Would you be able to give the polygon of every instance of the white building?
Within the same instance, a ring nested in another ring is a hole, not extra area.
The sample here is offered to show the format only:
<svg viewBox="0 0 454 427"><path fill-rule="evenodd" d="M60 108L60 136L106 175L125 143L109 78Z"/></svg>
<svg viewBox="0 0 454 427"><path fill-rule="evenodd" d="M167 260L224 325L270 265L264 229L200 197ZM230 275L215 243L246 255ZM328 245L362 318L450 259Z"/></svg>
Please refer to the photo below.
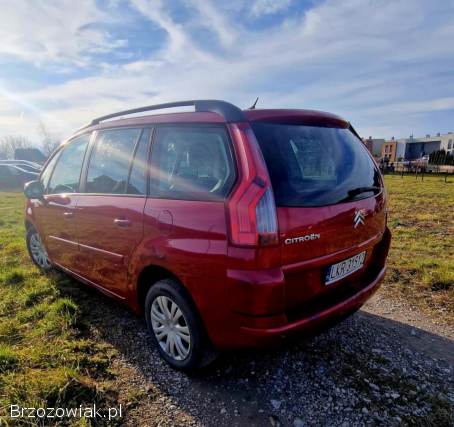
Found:
<svg viewBox="0 0 454 427"><path fill-rule="evenodd" d="M396 153L396 158L397 160L402 159L406 158L405 157L406 139L399 139L397 140Z"/></svg>
<svg viewBox="0 0 454 427"><path fill-rule="evenodd" d="M440 149L442 149L446 151L451 154L454 154L454 135L451 131L446 134L440 135L441 140L441 144Z"/></svg>
<svg viewBox="0 0 454 427"><path fill-rule="evenodd" d="M429 155L433 152L440 150L444 150L450 154L454 154L454 134L450 132L446 134L427 135L424 137L417 138L410 136L409 138L399 139L398 142L396 158L400 157L406 160L414 160L420 158L425 155Z"/></svg>
<svg viewBox="0 0 454 427"><path fill-rule="evenodd" d="M415 160L420 158L425 155L430 155L433 151L444 150L454 156L454 132L449 132L445 134L427 135L425 137L417 138L413 137L396 139L396 160ZM370 137L364 141L370 152L378 159L382 157L381 149L386 139L374 138Z"/></svg>

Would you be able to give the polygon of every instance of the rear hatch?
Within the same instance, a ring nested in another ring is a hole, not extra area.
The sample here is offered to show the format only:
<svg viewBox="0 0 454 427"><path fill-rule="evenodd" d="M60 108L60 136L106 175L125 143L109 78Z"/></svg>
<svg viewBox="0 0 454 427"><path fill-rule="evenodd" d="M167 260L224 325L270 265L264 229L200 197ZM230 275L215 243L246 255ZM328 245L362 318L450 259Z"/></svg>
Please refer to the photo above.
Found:
<svg viewBox="0 0 454 427"><path fill-rule="evenodd" d="M347 127L332 127L311 125L253 122L252 126L264 156L270 175L277 207L280 237L282 265L286 279L286 299L289 312L320 303L341 290L365 284L372 263L375 246L380 242L385 226L385 212L383 186L380 174L363 144ZM342 264L337 267L330 267L356 256L354 260Z"/></svg>

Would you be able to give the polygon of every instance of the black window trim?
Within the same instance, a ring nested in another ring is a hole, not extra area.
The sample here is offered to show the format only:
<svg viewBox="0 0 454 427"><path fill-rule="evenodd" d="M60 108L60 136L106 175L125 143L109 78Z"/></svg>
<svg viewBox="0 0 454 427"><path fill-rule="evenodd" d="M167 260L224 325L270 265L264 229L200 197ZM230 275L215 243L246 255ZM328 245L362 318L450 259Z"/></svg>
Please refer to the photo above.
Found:
<svg viewBox="0 0 454 427"><path fill-rule="evenodd" d="M150 187L149 179L150 171L149 167L151 158L151 143L155 130L155 126L147 126L142 128L139 137L135 145L131 159L126 186L126 195L140 197L147 197L149 193ZM145 194L131 194L127 192L130 184L131 175L135 161L136 161L136 155L143 135L149 128L150 134L147 141L145 143L147 144L146 151L146 162L147 166L145 174Z"/></svg>
<svg viewBox="0 0 454 427"><path fill-rule="evenodd" d="M140 141L145 130L144 128L141 128L137 139L135 142L129 163L127 177L125 185L124 193L128 195L128 191L132 169L135 161L136 152L137 152Z"/></svg>
<svg viewBox="0 0 454 427"><path fill-rule="evenodd" d="M223 198L220 200L217 198L213 197L213 199L208 198L198 199L190 197L185 198L179 197L173 197L161 196L157 194L152 194L151 189L151 177L148 171L148 188L147 197L153 199L190 201L205 202L211 202L224 203L232 193L238 181L238 172L235 152L234 147L229 130L225 123L189 122L191 123L173 122L161 123L155 124L153 133L151 139L151 144L148 161L149 169L150 170L153 152L159 128L179 127L184 128L204 127L209 128L223 129L225 131L229 158L231 162L232 170L234 175L231 180L230 186Z"/></svg>
<svg viewBox="0 0 454 427"><path fill-rule="evenodd" d="M154 133L155 125L136 126L130 125L128 126L114 126L98 130L92 131L92 137L86 151L81 176L78 195L95 196L126 197L144 198L148 197L149 187L149 168L147 168L146 183L146 194L129 194L126 192L129 185L130 174L132 169L132 165L135 158L135 154L142 135L146 129L150 129L150 137L148 141L148 153L147 160L149 166L150 158L151 144L150 142ZM139 130L139 134L134 143L133 153L129 163L127 181L124 193L117 194L113 193L89 193L85 192L89 166L93 152L99 133L117 130L126 130L129 129Z"/></svg>

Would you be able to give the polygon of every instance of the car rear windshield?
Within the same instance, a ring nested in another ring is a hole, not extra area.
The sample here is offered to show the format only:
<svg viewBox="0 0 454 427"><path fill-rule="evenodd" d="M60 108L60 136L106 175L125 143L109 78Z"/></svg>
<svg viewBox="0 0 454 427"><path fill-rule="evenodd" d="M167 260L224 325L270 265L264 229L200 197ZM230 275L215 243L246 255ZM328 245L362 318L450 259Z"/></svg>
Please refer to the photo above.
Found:
<svg viewBox="0 0 454 427"><path fill-rule="evenodd" d="M277 205L301 207L330 205L370 197L379 192L380 182L379 173L361 141L349 130L349 129L254 122L252 126L266 162L269 172Z"/></svg>

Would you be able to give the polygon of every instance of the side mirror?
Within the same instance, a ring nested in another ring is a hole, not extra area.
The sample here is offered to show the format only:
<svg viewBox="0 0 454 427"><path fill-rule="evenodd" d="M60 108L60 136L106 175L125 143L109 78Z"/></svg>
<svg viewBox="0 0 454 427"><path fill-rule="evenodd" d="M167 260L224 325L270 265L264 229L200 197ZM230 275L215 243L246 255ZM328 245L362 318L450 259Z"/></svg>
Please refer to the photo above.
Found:
<svg viewBox="0 0 454 427"><path fill-rule="evenodd" d="M44 195L44 189L40 181L38 180L34 180L36 181L31 181L25 184L24 188L24 192L25 196L29 199L42 199Z"/></svg>

